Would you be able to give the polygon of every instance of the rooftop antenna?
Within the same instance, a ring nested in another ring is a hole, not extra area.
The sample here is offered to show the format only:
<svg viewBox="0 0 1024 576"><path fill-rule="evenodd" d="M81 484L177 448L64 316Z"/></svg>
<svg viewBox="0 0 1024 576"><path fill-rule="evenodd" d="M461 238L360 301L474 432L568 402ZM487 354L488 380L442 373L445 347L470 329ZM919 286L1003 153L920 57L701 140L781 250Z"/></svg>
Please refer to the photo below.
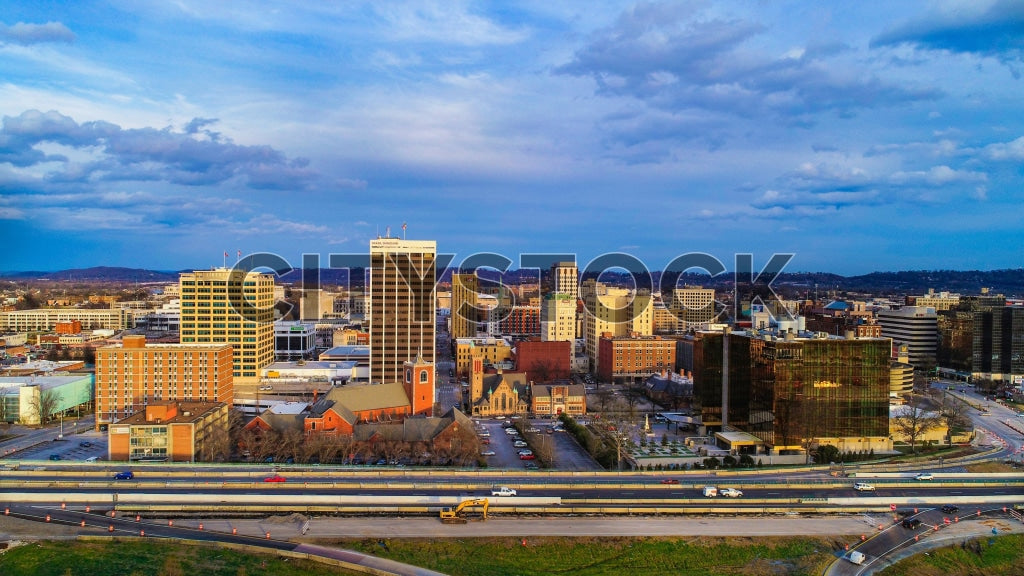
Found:
<svg viewBox="0 0 1024 576"><path fill-rule="evenodd" d="M390 226L386 226L386 238L391 238L390 233Z"/></svg>
<svg viewBox="0 0 1024 576"><path fill-rule="evenodd" d="M402 237L403 241L406 240L406 233L407 223L403 221L401 228L402 227L403 236Z"/></svg>

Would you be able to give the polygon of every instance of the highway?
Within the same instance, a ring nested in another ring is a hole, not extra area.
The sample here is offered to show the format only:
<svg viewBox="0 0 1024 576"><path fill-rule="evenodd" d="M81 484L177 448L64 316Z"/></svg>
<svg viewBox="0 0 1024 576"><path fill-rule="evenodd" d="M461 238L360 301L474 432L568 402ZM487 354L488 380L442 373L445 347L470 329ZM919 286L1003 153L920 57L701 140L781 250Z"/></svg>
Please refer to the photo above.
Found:
<svg viewBox="0 0 1024 576"><path fill-rule="evenodd" d="M870 481L876 489L870 493L853 490L853 479L828 477L822 473L785 477L765 473L749 474L688 475L673 479L679 484L662 484L668 476L643 473L571 475L555 473L444 472L434 471L308 471L289 476L285 482L263 482L265 470L237 471L228 476L216 471L185 472L138 468L134 480L113 480L109 471L91 471L75 468L58 472L42 467L38 470L8 470L0 478L0 503L66 504L78 508L89 506L132 511L168 513L276 513L288 511L307 513L384 513L429 514L470 497L489 497L495 513L596 514L770 513L840 511L886 511L892 506L933 507L954 503L962 506L995 505L1003 506L1024 503L1024 474L979 475L938 472L931 481L914 481L913 472L876 473ZM741 498L703 498L704 485L739 488L744 492ZM512 486L519 493L514 497L491 497L490 488L495 485Z"/></svg>

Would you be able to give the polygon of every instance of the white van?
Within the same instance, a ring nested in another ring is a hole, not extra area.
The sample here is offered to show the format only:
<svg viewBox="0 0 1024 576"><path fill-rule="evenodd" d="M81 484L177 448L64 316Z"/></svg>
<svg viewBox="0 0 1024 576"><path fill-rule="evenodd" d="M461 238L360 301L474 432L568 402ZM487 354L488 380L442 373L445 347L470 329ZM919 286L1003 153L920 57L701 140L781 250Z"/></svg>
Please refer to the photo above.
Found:
<svg viewBox="0 0 1024 576"><path fill-rule="evenodd" d="M863 564L865 559L865 555L858 551L851 551L846 558L848 561L854 564L859 565Z"/></svg>
<svg viewBox="0 0 1024 576"><path fill-rule="evenodd" d="M705 486L703 489L703 497L714 497L718 496L718 491L717 487L713 486Z"/></svg>

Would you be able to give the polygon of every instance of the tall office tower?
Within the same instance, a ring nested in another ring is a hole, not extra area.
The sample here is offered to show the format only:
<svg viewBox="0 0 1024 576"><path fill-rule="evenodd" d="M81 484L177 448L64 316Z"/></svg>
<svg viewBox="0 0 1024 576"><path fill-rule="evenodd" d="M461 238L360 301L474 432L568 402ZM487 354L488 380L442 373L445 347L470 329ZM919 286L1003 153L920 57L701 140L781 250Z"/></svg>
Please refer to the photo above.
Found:
<svg viewBox="0 0 1024 576"><path fill-rule="evenodd" d="M575 262L557 262L551 266L551 276L552 288L551 293L569 294L575 299L579 297L578 276L578 270Z"/></svg>
<svg viewBox="0 0 1024 576"><path fill-rule="evenodd" d="M418 358L432 364L435 359L436 312L434 291L436 275L436 241L410 241L389 237L372 240L370 244L370 304L372 312L370 322L371 382L390 383L402 381L404 362Z"/></svg>
<svg viewBox="0 0 1024 576"><path fill-rule="evenodd" d="M1017 306L984 308L974 313L973 338L973 372L988 378L1009 380L1018 387L1024 379L1024 308Z"/></svg>
<svg viewBox="0 0 1024 576"><path fill-rule="evenodd" d="M878 312L877 319L881 327L882 337L891 338L894 343L907 344L909 349L909 363L918 368L935 363L936 359L938 331L937 322L937 315L934 308L913 306L906 306L897 310L883 310Z"/></svg>
<svg viewBox="0 0 1024 576"><path fill-rule="evenodd" d="M638 294L630 289L611 287L590 279L585 281L581 291L586 306L584 336L587 355L590 361L590 370L596 373L599 367L599 341L606 333L613 337L618 336L627 336L632 334L647 336L652 334L652 297L648 294Z"/></svg>
<svg viewBox="0 0 1024 576"><path fill-rule="evenodd" d="M576 329L576 318L577 300L569 294L555 293L550 293L544 296L541 306L541 338L545 341L567 341L571 342L575 339Z"/></svg>
<svg viewBox="0 0 1024 576"><path fill-rule="evenodd" d="M253 384L258 382L260 369L272 363L274 358L274 276L270 274L223 268L182 273L179 278L181 307L180 342L184 344L217 343L231 344L233 348L233 375L235 384Z"/></svg>
<svg viewBox="0 0 1024 576"><path fill-rule="evenodd" d="M690 328L694 328L712 321L715 315L715 289L704 289L700 287L688 287L674 289L672 293L672 300L666 305L674 314L678 321L678 329L684 331Z"/></svg>
<svg viewBox="0 0 1024 576"><path fill-rule="evenodd" d="M480 314L477 293L479 289L479 280L474 273L465 274L455 273L452 276L451 316L451 335L452 339L475 337L480 329Z"/></svg>
<svg viewBox="0 0 1024 576"><path fill-rule="evenodd" d="M230 404L233 400L232 347L225 343L215 344L147 344L144 335L125 335L120 345L99 347L96 351L96 378L95 382L96 426L112 423L145 409L147 405L164 401L224 402Z"/></svg>

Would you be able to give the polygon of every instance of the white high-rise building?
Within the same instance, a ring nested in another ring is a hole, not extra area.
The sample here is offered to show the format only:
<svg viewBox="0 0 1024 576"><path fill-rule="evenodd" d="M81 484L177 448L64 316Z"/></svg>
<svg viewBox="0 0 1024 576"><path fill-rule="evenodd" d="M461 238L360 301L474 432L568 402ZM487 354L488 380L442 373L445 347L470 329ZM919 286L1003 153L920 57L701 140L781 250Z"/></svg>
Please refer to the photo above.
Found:
<svg viewBox="0 0 1024 576"><path fill-rule="evenodd" d="M552 292L571 295L574 299L578 299L579 295L578 274L578 270L575 262L557 262L551 266L552 288Z"/></svg>
<svg viewBox="0 0 1024 576"><path fill-rule="evenodd" d="M878 322L881 326L881 336L893 339L893 344L906 344L908 348L908 358L911 365L918 366L935 362L938 336L938 321L935 309L930 307L916 306L906 306L897 310L882 310L878 312L877 317Z"/></svg>
<svg viewBox="0 0 1024 576"><path fill-rule="evenodd" d="M570 294L556 293L551 293L544 296L541 305L541 340L546 341L574 341L576 336L576 321L577 299Z"/></svg>

